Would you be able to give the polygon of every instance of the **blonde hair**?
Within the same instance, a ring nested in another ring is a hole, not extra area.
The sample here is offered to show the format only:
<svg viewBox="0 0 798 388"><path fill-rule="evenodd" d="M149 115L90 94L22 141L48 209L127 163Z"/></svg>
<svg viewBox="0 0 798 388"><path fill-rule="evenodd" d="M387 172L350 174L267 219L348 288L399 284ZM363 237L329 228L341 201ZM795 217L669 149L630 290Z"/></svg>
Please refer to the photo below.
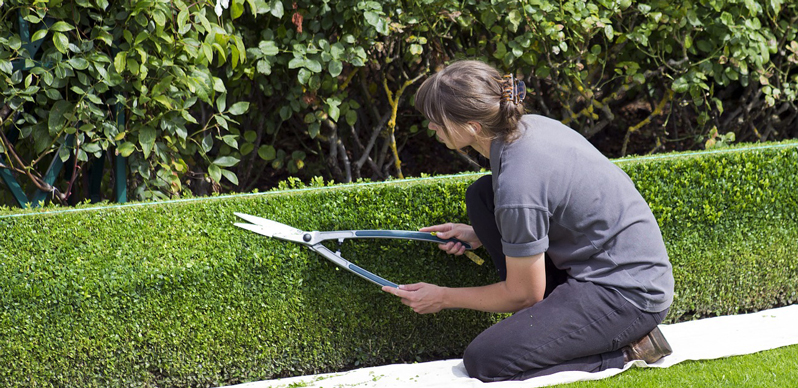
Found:
<svg viewBox="0 0 798 388"><path fill-rule="evenodd" d="M524 112L523 104L502 97L506 82L496 69L484 62L472 60L463 60L453 63L424 81L415 95L415 107L431 122L442 127L446 136L450 136L452 129L464 130L476 135L486 136L492 139L498 138L511 143L517 136L517 124ZM477 135L468 122L477 122L482 126L482 132Z"/></svg>

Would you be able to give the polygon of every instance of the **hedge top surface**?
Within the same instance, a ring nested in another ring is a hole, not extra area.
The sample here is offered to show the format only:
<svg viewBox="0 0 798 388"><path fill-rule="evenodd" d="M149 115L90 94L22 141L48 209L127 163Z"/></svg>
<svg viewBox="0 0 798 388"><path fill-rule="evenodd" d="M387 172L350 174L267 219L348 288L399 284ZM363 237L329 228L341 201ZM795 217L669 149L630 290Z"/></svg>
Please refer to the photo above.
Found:
<svg viewBox="0 0 798 388"><path fill-rule="evenodd" d="M81 205L71 208L62 208L57 206L33 209L0 208L0 219L40 215L47 215L74 212L93 211L166 204L259 196L266 196L314 191L343 189L356 187L380 185L393 185L412 184L425 181L443 179L469 179L486 173L483 172L469 172L453 175L431 176L374 182L359 182L348 184L337 184L328 186L320 185L282 189L276 189L264 192L242 193L204 197L194 197L161 201L132 202L112 205L104 204L91 204ZM746 152L770 149L798 147L798 140L786 140L788 141L765 143L742 143L723 148L699 151L672 152L647 156L636 156L614 159L611 162L621 165L631 163L647 163L686 158L702 157L710 155Z"/></svg>

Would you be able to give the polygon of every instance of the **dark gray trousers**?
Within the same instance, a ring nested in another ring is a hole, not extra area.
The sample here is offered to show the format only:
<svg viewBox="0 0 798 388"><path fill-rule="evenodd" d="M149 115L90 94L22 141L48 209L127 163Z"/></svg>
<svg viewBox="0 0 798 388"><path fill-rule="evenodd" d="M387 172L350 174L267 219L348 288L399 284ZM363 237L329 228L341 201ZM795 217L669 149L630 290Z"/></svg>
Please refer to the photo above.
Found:
<svg viewBox="0 0 798 388"><path fill-rule="evenodd" d="M578 281L555 267L547 257L546 267L547 275L546 297L534 306L521 310L489 328L476 337L466 349L463 359L468 375L483 381L521 380L563 371L580 371L595 372L611 368L623 368L622 347L643 337L665 318L667 311L652 313L642 311L630 303L616 291L590 282ZM469 219L477 235L490 255L502 280L506 280L506 264L501 245L501 236L495 223L493 194L491 176L484 176L470 186L465 197Z"/></svg>

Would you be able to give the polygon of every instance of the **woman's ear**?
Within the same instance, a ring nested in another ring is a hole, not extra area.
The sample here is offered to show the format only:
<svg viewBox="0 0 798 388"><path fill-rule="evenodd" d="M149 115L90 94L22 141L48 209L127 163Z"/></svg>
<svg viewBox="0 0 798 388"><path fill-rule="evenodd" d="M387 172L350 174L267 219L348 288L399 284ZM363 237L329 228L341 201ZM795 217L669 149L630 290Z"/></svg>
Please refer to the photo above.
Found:
<svg viewBox="0 0 798 388"><path fill-rule="evenodd" d="M475 121L469 121L467 124L471 126L474 133L477 134L481 134L482 128L480 123Z"/></svg>

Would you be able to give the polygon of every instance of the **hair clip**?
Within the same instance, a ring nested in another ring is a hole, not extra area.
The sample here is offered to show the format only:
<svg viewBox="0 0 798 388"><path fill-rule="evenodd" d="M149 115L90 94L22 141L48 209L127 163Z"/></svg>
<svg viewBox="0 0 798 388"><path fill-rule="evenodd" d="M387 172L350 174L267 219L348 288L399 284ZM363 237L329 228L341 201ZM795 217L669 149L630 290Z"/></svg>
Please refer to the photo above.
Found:
<svg viewBox="0 0 798 388"><path fill-rule="evenodd" d="M525 84L522 80L515 81L513 74L508 74L503 76L502 87L502 101L508 102L512 101L516 105L520 104L526 96L527 92Z"/></svg>
<svg viewBox="0 0 798 388"><path fill-rule="evenodd" d="M517 105L521 103L525 99L527 92L526 87L524 81L520 80L514 84L514 103Z"/></svg>

